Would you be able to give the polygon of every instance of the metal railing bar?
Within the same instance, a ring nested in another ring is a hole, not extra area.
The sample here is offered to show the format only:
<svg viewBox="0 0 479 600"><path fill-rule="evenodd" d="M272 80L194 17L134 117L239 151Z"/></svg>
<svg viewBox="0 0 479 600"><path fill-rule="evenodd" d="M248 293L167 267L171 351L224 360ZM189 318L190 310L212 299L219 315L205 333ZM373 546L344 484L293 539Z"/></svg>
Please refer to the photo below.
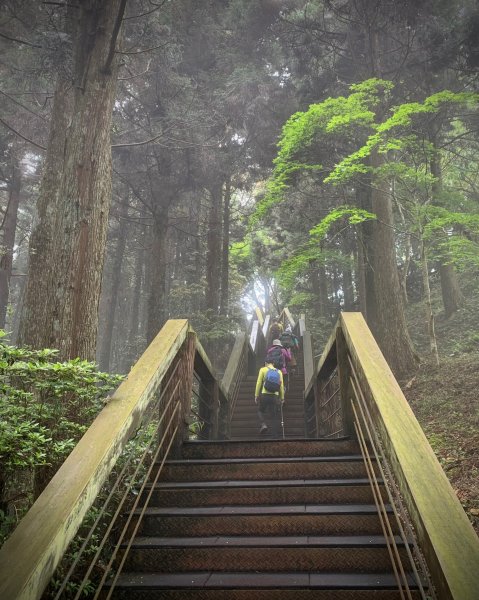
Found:
<svg viewBox="0 0 479 600"><path fill-rule="evenodd" d="M163 466L175 437L178 430L178 424L177 424L171 436L170 441L152 484L143 507L135 525L119 565L116 572L109 591L105 600L109 600L114 590L116 583L124 565L134 539L138 531L140 524L152 495L154 491L154 487L159 479ZM178 401L174 411L173 412L168 427L171 425L172 419L174 417L176 410L180 405L180 401ZM108 572L108 567L111 567L112 562L111 559L107 568L106 573ZM159 447L163 444L164 437L163 437ZM97 594L94 599L96 600Z"/></svg>
<svg viewBox="0 0 479 600"><path fill-rule="evenodd" d="M133 517L133 513L136 509L140 500L142 494L145 488L146 482L148 480L166 436L169 432L169 428L174 417L181 404L179 400L177 400L164 433L156 451L153 457L152 462L144 478L143 483L128 516L127 520L120 535L116 545L111 555L110 559L97 589L93 600L97 600L112 566L124 537ZM174 431L162 462L161 466L163 465L176 433L178 424ZM133 535L135 535L142 517L147 505L146 501L143 508ZM106 600L110 597L119 574L118 570L111 588ZM149 500L154 487L154 483L151 488L150 493L147 500ZM158 478L156 477L155 484Z"/></svg>
<svg viewBox="0 0 479 600"><path fill-rule="evenodd" d="M190 414L192 414L197 417L200 421L209 425L212 425L212 422L203 417L198 413L192 409L190 410Z"/></svg>
<svg viewBox="0 0 479 600"><path fill-rule="evenodd" d="M322 386L320 390L320 393L322 393L327 386L331 381L337 374L337 366L336 366L331 373Z"/></svg>
<svg viewBox="0 0 479 600"><path fill-rule="evenodd" d="M400 557L399 556L395 539L383 500L379 488L377 480L361 427L354 401L352 407L356 420L354 425L367 473L382 530L385 538L388 551L401 599L406 600L402 589L405 586L409 600L412 600L409 588Z"/></svg>
<svg viewBox="0 0 479 600"><path fill-rule="evenodd" d="M210 408L210 403L199 393L194 390L192 390L193 395L197 398L197 400L205 406L209 408ZM212 400L212 396L211 393L208 397L210 401Z"/></svg>
<svg viewBox="0 0 479 600"><path fill-rule="evenodd" d="M208 388L203 382L200 376L195 370L193 373L193 378L196 380L200 387L201 387L209 394L210 392Z"/></svg>
<svg viewBox="0 0 479 600"><path fill-rule="evenodd" d="M132 452L127 461L123 467L119 475L113 485L109 494L98 515L83 542L76 556L64 578L61 585L54 598L54 600L60 600L61 596L76 568L93 534L105 512L105 511L119 486L127 469L130 465L133 453ZM85 580L89 576L99 554L98 552L94 557L93 561L88 569L80 588L80 593L83 589ZM100 550L103 548L103 545Z"/></svg>
<svg viewBox="0 0 479 600"><path fill-rule="evenodd" d="M54 600L60 600L62 594L65 588L80 560L90 540L121 482L124 476L126 471L130 465L134 454L132 449L122 469L113 484L109 494L99 511L98 515L87 534L76 556L64 578L60 587L55 596ZM120 500L120 503L104 536L84 576L75 598L77 600L82 592L87 579L94 567L122 507L135 482L136 476L146 457L153 442L155 435L162 420L160 416L159 423L143 453L134 472L129 484ZM163 398L164 394L160 394L159 398L150 406L148 417L143 424L143 428L149 425L158 406ZM175 367L164 389L166 389L176 371ZM165 410L169 407L166 405Z"/></svg>
<svg viewBox="0 0 479 600"><path fill-rule="evenodd" d="M325 422L329 421L337 414L341 411L341 407L339 406L331 413L327 415L323 422Z"/></svg>
<svg viewBox="0 0 479 600"><path fill-rule="evenodd" d="M341 426L341 428L324 436L320 436L326 438L331 437L338 434L343 432L343 428Z"/></svg>
<svg viewBox="0 0 479 600"><path fill-rule="evenodd" d="M320 404L320 408L324 408L325 407L333 400L340 391L340 390L339 386L333 393L324 403Z"/></svg>
<svg viewBox="0 0 479 600"><path fill-rule="evenodd" d="M173 398L173 393L158 421L156 428L152 433L149 441L137 465L129 484L120 500L119 504L102 539L82 581L80 587L75 596L74 600L79 600L81 594L89 576L91 573L107 541L126 500L133 486L136 482L136 478L149 452L151 446L156 439L156 435L158 432L164 417L172 402ZM148 426L155 411L152 410L149 419L146 424ZM161 396L155 404L154 407L155 409L160 402ZM178 381L174 388L176 390L180 382ZM132 451L129 462L133 455ZM141 496L141 490L138 498Z"/></svg>
<svg viewBox="0 0 479 600"><path fill-rule="evenodd" d="M432 597L432 592L426 595L413 557L407 541L408 537L412 540L413 544L418 560L421 560L421 554L415 538L409 525L407 525L409 535L407 537L400 519L390 487L386 485L386 491L396 519L401 536L405 544L406 551L421 595L424 600ZM355 386L352 378L350 379L354 390L356 387L359 392L360 400L358 403L363 405L369 424L365 421L365 426L369 439L373 440L378 437L374 434L374 424L368 409L366 400L360 386L356 371L349 355L348 359L355 382ZM374 443L372 447L382 478L385 483L388 479L393 482L393 477L385 460L381 461L380 456ZM422 568L425 575L427 575L427 567L422 563ZM428 577L427 576L429 590L434 589ZM388 478L386 478L383 466L383 462L388 472ZM409 524L409 518L404 514L404 522Z"/></svg>
<svg viewBox="0 0 479 600"><path fill-rule="evenodd" d="M229 417L231 421L233 416L239 389L243 378L246 372L245 368L247 364L247 356L249 349L246 343L243 347L243 350L236 373L235 381L232 395L230 399Z"/></svg>

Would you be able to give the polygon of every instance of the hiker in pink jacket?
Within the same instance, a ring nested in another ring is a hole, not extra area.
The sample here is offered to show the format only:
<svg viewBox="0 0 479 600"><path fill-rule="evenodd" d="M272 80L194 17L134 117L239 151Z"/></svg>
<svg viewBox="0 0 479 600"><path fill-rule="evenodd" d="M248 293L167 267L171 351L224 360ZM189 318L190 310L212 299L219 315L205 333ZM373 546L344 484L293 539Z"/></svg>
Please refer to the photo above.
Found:
<svg viewBox="0 0 479 600"><path fill-rule="evenodd" d="M274 339L271 347L267 350L265 361L274 365L275 368L280 369L283 374L283 378L285 387L287 389L288 376L288 372L287 367L292 358L290 349L284 348L281 343L280 339Z"/></svg>

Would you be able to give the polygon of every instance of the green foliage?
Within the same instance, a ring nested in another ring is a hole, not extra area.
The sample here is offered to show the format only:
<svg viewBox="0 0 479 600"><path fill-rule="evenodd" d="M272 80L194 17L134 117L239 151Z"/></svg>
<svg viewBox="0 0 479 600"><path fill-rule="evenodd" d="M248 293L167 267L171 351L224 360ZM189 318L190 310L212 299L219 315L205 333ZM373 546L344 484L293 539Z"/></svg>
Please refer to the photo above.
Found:
<svg viewBox="0 0 479 600"><path fill-rule="evenodd" d="M376 215L365 210L354 207L342 206L331 211L320 223L310 230L310 234L313 240L318 241L322 240L326 235L333 224L343 218L347 216L349 225L357 225L367 220L376 219Z"/></svg>
<svg viewBox="0 0 479 600"><path fill-rule="evenodd" d="M318 138L336 135L343 136L353 127L363 131L370 131L374 124L375 114L372 109L376 107L392 88L391 82L378 79L370 79L350 87L352 93L346 97L329 98L321 103L311 105L307 111L294 113L284 125L278 145L279 150L274 162L275 168L272 176L268 182L266 195L258 205L250 220L251 225L263 218L269 209L282 200L292 181L295 174L302 171L320 171L325 168L320 164L302 159L305 155ZM368 168L355 166L357 171L365 172Z"/></svg>
<svg viewBox="0 0 479 600"><path fill-rule="evenodd" d="M344 158L325 179L324 182L333 184L344 183L350 180L357 174L368 170L364 161L369 158L374 150L384 154L391 150L404 150L414 140L415 136L406 135L403 142L403 137L397 137L397 133L403 133L414 124L414 116L437 113L448 106L467 106L472 107L477 106L479 99L479 94L465 92L459 93L444 90L425 99L423 103L417 102L406 103L392 108L392 115L381 123L371 124L375 132L369 136L365 144L356 151ZM392 137L391 135L396 129L400 130ZM425 143L421 136L420 141Z"/></svg>
<svg viewBox="0 0 479 600"><path fill-rule="evenodd" d="M2 339L0 347L0 467L5 487L23 470L47 466L55 468L64 460L103 405L103 399L108 391L119 383L122 377L99 372L94 363L78 359L62 362L56 362L57 350L33 350L7 345ZM3 507L8 507L9 498L5 497L1 499ZM3 339L5 334L0 332Z"/></svg>
<svg viewBox="0 0 479 600"><path fill-rule="evenodd" d="M311 268L311 264L317 264L325 261L328 256L331 258L331 253L326 252L321 248L320 244L324 239L333 225L347 216L347 226L353 226L361 223L367 220L376 219L375 215L367 211L355 207L341 206L332 211L319 223L309 231L310 237L307 243L297 249L290 258L284 261L276 273L280 282L285 288L290 289L294 287L297 277L305 273ZM333 253L336 259L340 259L339 253Z"/></svg>

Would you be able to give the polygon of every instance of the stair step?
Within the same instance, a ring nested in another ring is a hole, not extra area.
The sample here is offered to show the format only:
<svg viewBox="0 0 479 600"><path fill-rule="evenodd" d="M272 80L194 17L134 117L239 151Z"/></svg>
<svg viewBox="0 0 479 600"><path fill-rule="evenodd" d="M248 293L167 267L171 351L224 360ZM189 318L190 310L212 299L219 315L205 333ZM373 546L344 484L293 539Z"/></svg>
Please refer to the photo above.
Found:
<svg viewBox="0 0 479 600"><path fill-rule="evenodd" d="M309 572L290 573L227 572L220 573L209 571L193 571L180 573L127 573L120 575L117 581L117 587L133 589L205 589L214 588L225 590L250 589L248 590L265 589L278 590L282 588L290 589L329 590L393 590L398 587L393 574L387 572L371 574L367 573ZM413 577L408 574L408 582L411 588L417 588ZM358 596L348 596L353 599Z"/></svg>
<svg viewBox="0 0 479 600"><path fill-rule="evenodd" d="M219 481L205 482L167 482L156 485L151 495L150 505L159 506L195 506L237 504L256 504L260 505L275 504L326 504L331 503L356 504L373 503L372 491L367 479L343 480L318 480L314 481L300 480L270 481L248 481L243 480L228 482ZM387 496L384 486L382 487L384 500ZM147 487L145 494L150 491Z"/></svg>
<svg viewBox="0 0 479 600"><path fill-rule="evenodd" d="M349 460L342 457L321 457L317 458L307 457L291 459L284 457L280 460L269 459L237 461L232 463L220 459L203 461L194 461L171 463L165 463L161 475L162 481L187 481L193 477L198 480L224 480L243 479L256 480L293 479L363 478L367 476L364 464L361 458L352 456Z"/></svg>
<svg viewBox="0 0 479 600"><path fill-rule="evenodd" d="M190 537L204 536L245 535L249 536L266 535L310 535L312 531L322 535L378 535L382 533L380 522L374 506L364 505L313 505L296 507L271 505L260 507L234 506L222 507L167 508L147 509L140 524L139 535L177 537L188 533ZM395 533L398 528L390 512L390 521Z"/></svg>
<svg viewBox="0 0 479 600"><path fill-rule="evenodd" d="M254 542L255 538L243 538L244 542L238 543L232 538L224 538L223 544L201 544L191 545L187 543L165 545L154 541L159 538L141 538L134 541L125 564L125 570L151 572L160 564L163 571L171 572L192 571L254 571L260 569L264 572L308 571L313 570L317 572L334 570L338 572L358 573L366 571L370 573L378 573L390 570L391 561L386 544L370 546L358 543L345 546L332 543L326 544L302 544L298 539L295 543L281 544L282 537L278 541L268 537L269 543L261 542ZM407 551L403 544L397 551L402 561L407 561Z"/></svg>
<svg viewBox="0 0 479 600"><path fill-rule="evenodd" d="M150 547L155 548L200 547L279 547L284 548L305 546L309 547L332 548L368 547L373 548L387 547L386 540L383 535L355 536L309 536L217 536L195 537L174 537L170 538L160 537L136 537L131 548L145 548ZM398 547L405 546L401 536L394 536L394 541Z"/></svg>

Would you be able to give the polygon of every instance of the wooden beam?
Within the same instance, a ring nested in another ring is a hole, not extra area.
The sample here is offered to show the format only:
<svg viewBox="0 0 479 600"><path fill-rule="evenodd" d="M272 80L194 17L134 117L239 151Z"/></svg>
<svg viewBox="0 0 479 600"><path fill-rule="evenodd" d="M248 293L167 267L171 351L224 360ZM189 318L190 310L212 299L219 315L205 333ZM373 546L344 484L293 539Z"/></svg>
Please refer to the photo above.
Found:
<svg viewBox="0 0 479 600"><path fill-rule="evenodd" d="M94 501L126 444L139 425L143 414L150 403L166 372L186 338L188 331L188 320L169 320L130 372L55 475L29 511L0 550L0 598L6 600L37 600L42 594L62 556L81 524L86 513Z"/></svg>
<svg viewBox="0 0 479 600"><path fill-rule="evenodd" d="M270 315L266 315L262 329L265 340L267 340L269 330L270 326L271 317Z"/></svg>
<svg viewBox="0 0 479 600"><path fill-rule="evenodd" d="M415 416L384 358L361 313L341 313L340 322L355 370L372 411L374 419L384 445L385 452L395 474L397 482L415 528L419 543L427 561L439 600L478 600L477 572L479 564L479 540Z"/></svg>
<svg viewBox="0 0 479 600"><path fill-rule="evenodd" d="M291 313L287 307L285 307L283 311L291 326L291 329L294 329L295 325L295 322L291 314Z"/></svg>
<svg viewBox="0 0 479 600"><path fill-rule="evenodd" d="M247 342L246 334L244 332L237 334L235 341L225 372L222 379L222 385L229 400L233 390L232 389L232 385L235 379L236 372L242 356L245 351L245 346Z"/></svg>
<svg viewBox="0 0 479 600"><path fill-rule="evenodd" d="M314 364L314 357L313 353L312 340L310 332L305 332L303 336L303 348L304 370L305 391L304 395L305 399L306 399L312 386L315 373Z"/></svg>
<svg viewBox="0 0 479 600"><path fill-rule="evenodd" d="M260 307L256 306L255 309L255 311L256 317L260 324L262 326L264 322L264 318L263 313Z"/></svg>
<svg viewBox="0 0 479 600"><path fill-rule="evenodd" d="M255 320L252 325L250 337L250 343L251 349L255 354L257 349L258 339L259 335L260 325L258 320Z"/></svg>
<svg viewBox="0 0 479 600"><path fill-rule="evenodd" d="M216 372L211 363L204 349L198 339L196 337L196 346L195 369L200 377L205 379L218 381L218 389L220 396L224 396L226 400L228 397L227 392L225 388L218 378Z"/></svg>

